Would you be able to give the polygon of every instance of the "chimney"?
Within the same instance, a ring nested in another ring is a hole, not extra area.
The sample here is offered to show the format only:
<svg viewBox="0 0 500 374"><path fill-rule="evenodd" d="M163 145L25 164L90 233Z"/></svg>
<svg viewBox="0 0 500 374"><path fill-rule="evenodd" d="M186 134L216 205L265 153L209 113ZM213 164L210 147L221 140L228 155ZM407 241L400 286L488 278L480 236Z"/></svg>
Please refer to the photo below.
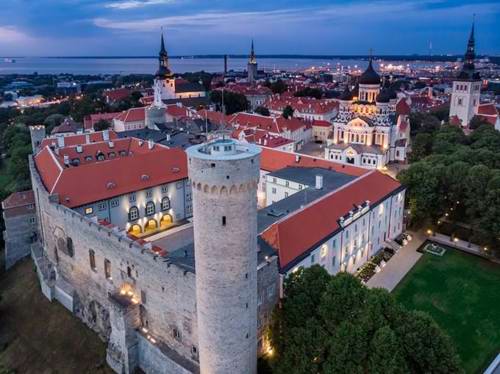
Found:
<svg viewBox="0 0 500 374"><path fill-rule="evenodd" d="M87 132L85 135L85 144L90 144L90 136Z"/></svg>
<svg viewBox="0 0 500 374"><path fill-rule="evenodd" d="M166 140L169 141L170 141L171 137L171 135L170 134L166 134Z"/></svg>
<svg viewBox="0 0 500 374"><path fill-rule="evenodd" d="M103 137L103 141L109 141L109 130L104 130L102 135Z"/></svg>
<svg viewBox="0 0 500 374"><path fill-rule="evenodd" d="M64 142L64 138L63 136L59 136L55 139L57 139L57 146L60 148L64 147L65 141Z"/></svg>
<svg viewBox="0 0 500 374"><path fill-rule="evenodd" d="M319 190L323 188L323 176L321 175L316 175L315 182L315 187L318 191Z"/></svg>
<svg viewBox="0 0 500 374"><path fill-rule="evenodd" d="M151 150L154 148L154 144L153 140L149 139L148 142L148 149Z"/></svg>
<svg viewBox="0 0 500 374"><path fill-rule="evenodd" d="M109 148L114 148L114 142L113 141L109 141L108 144Z"/></svg>
<svg viewBox="0 0 500 374"><path fill-rule="evenodd" d="M78 153L82 153L83 151L83 147L81 145L77 145L76 148L76 152Z"/></svg>
<svg viewBox="0 0 500 374"><path fill-rule="evenodd" d="M68 155L64 155L64 164L65 166L69 166L69 157Z"/></svg>
<svg viewBox="0 0 500 374"><path fill-rule="evenodd" d="M295 157L295 161L296 163L300 162L301 157L299 156L301 155L296 154Z"/></svg>

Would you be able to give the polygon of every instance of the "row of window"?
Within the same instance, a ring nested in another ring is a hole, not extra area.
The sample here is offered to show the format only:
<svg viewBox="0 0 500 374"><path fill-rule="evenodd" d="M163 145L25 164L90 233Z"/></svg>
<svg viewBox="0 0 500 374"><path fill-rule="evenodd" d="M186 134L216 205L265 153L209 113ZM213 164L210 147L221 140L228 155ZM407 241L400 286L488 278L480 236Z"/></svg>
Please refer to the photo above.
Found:
<svg viewBox="0 0 500 374"><path fill-rule="evenodd" d="M145 215L148 216L154 215L156 211L156 207L154 202L150 201L146 203L145 210ZM139 217L139 210L136 206L132 206L129 210L129 221L134 221L138 219ZM171 206L169 197L164 197L161 201L161 210L164 211L169 210Z"/></svg>

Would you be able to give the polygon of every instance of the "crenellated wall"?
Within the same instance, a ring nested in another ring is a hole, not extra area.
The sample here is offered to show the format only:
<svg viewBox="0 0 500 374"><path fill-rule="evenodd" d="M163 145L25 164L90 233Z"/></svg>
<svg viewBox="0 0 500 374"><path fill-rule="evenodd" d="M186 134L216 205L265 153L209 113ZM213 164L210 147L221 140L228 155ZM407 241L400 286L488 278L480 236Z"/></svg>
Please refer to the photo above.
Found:
<svg viewBox="0 0 500 374"><path fill-rule="evenodd" d="M134 329L145 328L157 343L162 343L197 367L197 340L195 274L173 264L169 264L166 259L153 251L150 246L137 243L116 228L108 228L65 207L54 202L55 198L48 195L31 161L30 163L33 187L37 208L42 242L45 254L55 266L58 279L62 279L73 287L72 300L73 313L108 342L114 330L120 331L125 313L112 313L112 296L117 295L122 291L132 304L136 304L138 316ZM127 340L115 338L111 348L114 353L113 357L125 358L129 348L118 344ZM111 366L116 370L125 370L124 362L119 362L120 367L115 363ZM105 263L109 264L109 273L106 274ZM142 367L141 363L136 359L137 365ZM95 261L91 262L91 252ZM132 358L127 362L135 362ZM130 367L131 372L136 368Z"/></svg>

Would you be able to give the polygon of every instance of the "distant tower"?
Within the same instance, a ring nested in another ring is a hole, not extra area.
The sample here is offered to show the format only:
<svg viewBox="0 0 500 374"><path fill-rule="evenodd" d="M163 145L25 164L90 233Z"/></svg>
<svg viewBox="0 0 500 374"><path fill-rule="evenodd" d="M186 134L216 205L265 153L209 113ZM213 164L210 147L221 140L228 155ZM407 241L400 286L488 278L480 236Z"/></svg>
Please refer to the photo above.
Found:
<svg viewBox="0 0 500 374"><path fill-rule="evenodd" d="M257 78L257 70L258 66L254 49L254 44L253 39L251 45L251 50L248 63L247 66L248 82L253 84Z"/></svg>
<svg viewBox="0 0 500 374"><path fill-rule="evenodd" d="M46 130L45 126L41 125L37 125L35 126L31 126L29 127L31 139L32 147L33 154L35 154L39 151L40 145L43 139L45 138L46 134Z"/></svg>
<svg viewBox="0 0 500 374"><path fill-rule="evenodd" d="M226 76L228 71L228 56L226 53L224 56L224 76Z"/></svg>
<svg viewBox="0 0 500 374"><path fill-rule="evenodd" d="M474 116L477 112L479 106L480 100L481 79L479 73L475 71L475 64L474 66L475 55L474 22L473 22L467 46L462 69L458 76L454 81L453 84L449 115L450 119L455 116L459 119L463 127L467 127Z"/></svg>
<svg viewBox="0 0 500 374"><path fill-rule="evenodd" d="M256 374L257 345L257 188L259 177L260 149L252 144L243 144L231 139L222 139L218 138L208 143L193 146L187 149L189 176L192 183L196 274L196 293L198 334L200 358L200 371L204 374Z"/></svg>
<svg viewBox="0 0 500 374"><path fill-rule="evenodd" d="M162 31L161 40L161 46L159 56L159 67L155 75L154 84L154 97L155 103L163 102L162 100L174 99L176 97L175 90L175 79L170 69L169 64L169 60L164 41L163 33Z"/></svg>

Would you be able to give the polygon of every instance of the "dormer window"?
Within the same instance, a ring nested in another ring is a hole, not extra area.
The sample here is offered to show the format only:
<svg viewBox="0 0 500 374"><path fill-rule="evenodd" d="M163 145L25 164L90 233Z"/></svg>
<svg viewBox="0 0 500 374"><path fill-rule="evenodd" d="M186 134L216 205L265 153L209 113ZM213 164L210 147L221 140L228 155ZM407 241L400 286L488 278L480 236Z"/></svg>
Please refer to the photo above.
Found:
<svg viewBox="0 0 500 374"><path fill-rule="evenodd" d="M96 158L98 161L102 161L105 160L105 155L102 153L97 153Z"/></svg>
<svg viewBox="0 0 500 374"><path fill-rule="evenodd" d="M94 158L90 155L86 156L85 157L85 161L92 161L93 159Z"/></svg>

